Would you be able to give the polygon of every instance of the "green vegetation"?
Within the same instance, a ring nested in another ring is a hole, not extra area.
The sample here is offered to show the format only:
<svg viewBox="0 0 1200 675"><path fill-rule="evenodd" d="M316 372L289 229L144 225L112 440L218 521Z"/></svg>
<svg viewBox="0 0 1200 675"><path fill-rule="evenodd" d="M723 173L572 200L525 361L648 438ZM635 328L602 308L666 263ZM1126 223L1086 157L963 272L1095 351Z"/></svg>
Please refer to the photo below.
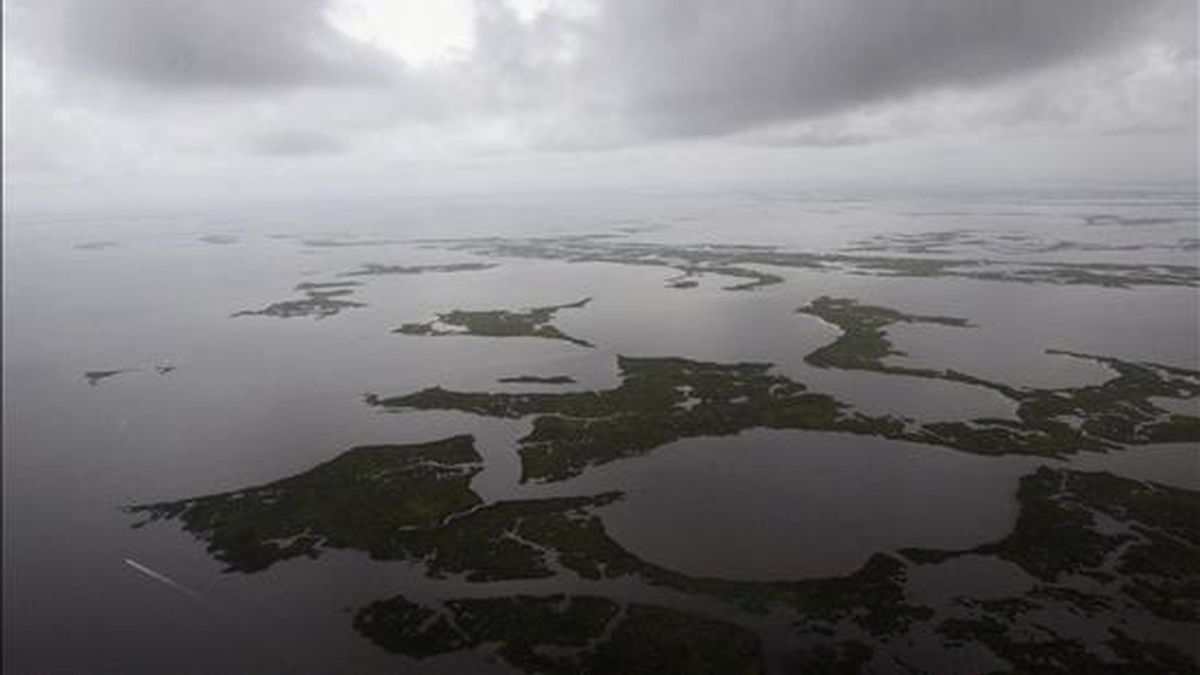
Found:
<svg viewBox="0 0 1200 675"><path fill-rule="evenodd" d="M450 519L443 527L410 532L397 540L388 557L423 560L431 576L463 575L468 581L479 582L515 579L535 579L553 577L557 571L555 563L571 567L562 557L574 554L586 558L617 546L604 533L593 510L620 497L618 492L591 497L570 497L547 499L497 502Z"/></svg>
<svg viewBox="0 0 1200 675"><path fill-rule="evenodd" d="M1119 572L1120 591L1126 602L1136 603L1158 617L1175 621L1200 622L1200 493L1162 485L1131 480L1107 474L1041 468L1022 478L1017 496L1021 509L1012 533L999 541L961 552L903 550L903 554L918 564L938 562L960 554L992 555L1011 561L1042 582L1058 582L1068 576L1085 576L1106 584L1113 581L1112 570ZM1043 585L1036 588L1029 597L1048 600L1076 614L1097 614L1110 605L1106 599L1069 588ZM1103 527L1097 517L1121 524L1119 528Z"/></svg>
<svg viewBox="0 0 1200 675"><path fill-rule="evenodd" d="M544 384L550 384L554 385L575 383L576 381L573 377L562 375L548 376L526 375L515 376L500 378L497 381L501 383L521 383Z"/></svg>
<svg viewBox="0 0 1200 675"><path fill-rule="evenodd" d="M937 630L951 647L971 643L984 645L1019 673L1131 672L1200 673L1194 660L1171 645L1130 636L1129 617L1136 616L1135 606L1164 621L1200 622L1200 493L1117 477L1110 474L1042 468L1022 479L1018 495L1020 510L1013 532L999 541L967 551L904 551L916 564L935 564L960 554L993 555L1014 562L1042 582L1024 596L981 600L962 598L956 604L968 610L939 622ZM1081 578L1091 578L1093 590L1082 591L1071 585ZM1102 651L1095 650L1096 636L1107 634ZM1141 618L1140 631L1153 636L1153 629Z"/></svg>
<svg viewBox="0 0 1200 675"><path fill-rule="evenodd" d="M401 596L371 603L357 612L354 621L355 628L366 637L387 650L420 658L477 647L485 643L498 643L497 653L507 662L529 672L578 672L578 655L600 638L621 609L616 603L600 597L551 595L543 597L522 596L449 600L442 612L419 605ZM538 653L538 648L547 646L570 650L570 655L549 656Z"/></svg>
<svg viewBox="0 0 1200 675"><path fill-rule="evenodd" d="M903 551L912 564L890 554L876 554L852 574L822 579L756 582L694 577L641 560L609 536L596 510L621 497L616 493L483 504L467 485L481 464L469 437L460 436L421 445L357 447L304 473L265 485L223 494L129 508L154 520L177 519L232 571L257 572L285 558L319 555L324 548L360 549L377 558L421 562L430 578L453 577L476 583L524 579L586 590L591 582L620 579L723 601L736 611L786 617L803 648L793 655L797 663L822 672L857 672L873 662L873 649L907 639L935 624L949 647L968 642L984 645L1019 672L1094 672L1116 667L1153 672L1193 672L1194 664L1172 647L1127 634L1145 623L1123 625L1128 607L1138 607L1160 620L1200 622L1194 608L1200 605L1200 493L1094 473L1043 468L1023 479L1018 494L1020 512L1014 530L1001 540L965 551ZM507 595L419 604L402 597L368 604L355 615L355 628L384 648L418 658L494 644L499 658L530 672L758 672L763 662L757 636L746 628L665 608L629 605L602 597L547 595L535 597ZM966 597L937 610L915 602L907 589L908 565L935 565L966 554L1010 560L1043 582L1022 598ZM1107 654L1088 649L1088 633L1108 630ZM1087 576L1100 586L1084 593L1070 584Z"/></svg>
<svg viewBox="0 0 1200 675"><path fill-rule="evenodd" d="M471 646L464 635L436 610L409 601L400 596L386 600L373 602L356 613L353 624L357 631L386 650L419 659L461 650Z"/></svg>
<svg viewBox="0 0 1200 675"><path fill-rule="evenodd" d="M590 302L591 297L579 301L565 304L532 308L524 311L495 310L473 311L457 310L439 314L435 320L422 323L407 323L392 331L408 335L435 336L470 335L492 337L533 337L560 340L586 347L594 347L591 343L565 334L551 323L560 310L582 308ZM440 325L449 326L444 329Z"/></svg>
<svg viewBox="0 0 1200 675"><path fill-rule="evenodd" d="M602 597L553 595L541 597L527 596L449 600L441 611L418 605L401 596L369 604L355 615L355 628L384 649L420 658L494 643L497 655L508 663L530 673L587 673L591 674L658 673L760 673L764 670L758 637L740 626L660 607L633 604L623 607Z"/></svg>
<svg viewBox="0 0 1200 675"><path fill-rule="evenodd" d="M678 673L722 675L751 675L765 672L759 639L755 634L739 626L721 621L700 617L665 608L634 604L627 607L624 616L614 629L610 637L582 659L580 672L617 675L627 673Z"/></svg>
<svg viewBox="0 0 1200 675"><path fill-rule="evenodd" d="M549 550L594 561L601 551L612 559L628 557L607 537L591 510L617 499L620 494L504 502L483 505L468 483L482 468L470 436L457 436L431 443L356 447L303 473L261 486L203 497L128 507L127 512L148 516L137 526L163 519L179 520L187 531L207 542L211 554L228 565L227 571L258 572L281 560L302 556L315 557L325 548L363 550L378 559L423 560L431 576L464 574L471 581L551 577L555 571L544 555Z"/></svg>
<svg viewBox="0 0 1200 675"><path fill-rule="evenodd" d="M941 375L935 371L918 370L885 365L882 360L888 356L905 354L893 348L884 330L894 323L926 323L957 327L971 327L970 323L963 319L951 317L909 315L890 308L861 304L852 299L823 296L796 311L814 316L838 327L844 332L834 342L807 355L804 360L815 367L866 370L902 374Z"/></svg>
<svg viewBox="0 0 1200 675"><path fill-rule="evenodd" d="M366 304L346 299L354 292L353 288L360 284L354 282L307 282L296 285L295 290L304 293L305 297L300 299L277 302L259 310L245 310L234 313L232 317L247 316L268 316L280 318L311 317L319 319L335 315L347 309L362 307Z"/></svg>
<svg viewBox="0 0 1200 675"><path fill-rule="evenodd" d="M136 526L163 519L180 520L185 530L207 543L210 554L228 565L227 571L258 572L279 561L300 556L315 557L328 548L363 550L378 559L421 561L431 577L461 576L472 582L550 578L566 571L586 580L638 577L645 583L722 599L756 613L775 605L794 609L808 622L850 619L875 634L892 634L929 615L929 610L907 604L904 591L905 564L895 557L879 554L867 561L861 569L845 577L791 582L744 582L692 577L643 561L612 540L595 510L620 498L620 493L500 502L483 505L467 484L481 466L468 435L406 446L372 446L355 448L302 474L256 487L198 498L128 507L127 511L148 516Z"/></svg>
<svg viewBox="0 0 1200 675"><path fill-rule="evenodd" d="M1127 444L1200 440L1200 419L1171 413L1154 405L1154 397L1194 398L1200 395L1200 372L1060 350L1047 350L1051 354L1097 361L1115 372L1117 376L1100 384L1062 389L1021 389L955 371L895 366L882 362L885 357L898 354L886 336L885 327L898 322L919 322L961 327L970 325L964 320L951 317L924 317L904 314L888 308L861 304L851 299L820 298L800 310L840 327L843 332L834 342L805 356L806 362L817 367L865 370L890 374L931 378L988 388L1018 403L1018 422L988 419L924 425L927 442L940 442L961 449L972 449L963 445L970 442L976 451L1001 451L1005 448L1019 448L1032 454L1058 454L1084 450L1108 450ZM1081 424L1071 424L1071 419L1083 420Z"/></svg>
<svg viewBox="0 0 1200 675"><path fill-rule="evenodd" d="M730 274L764 281L731 289L748 288L776 282L777 277L756 271L752 266L766 266L844 272L883 276L955 278L1021 283L1039 283L1063 285L1089 285L1118 288L1148 285L1161 286L1200 286L1200 267L1183 265L1145 265L1102 263L1019 263L995 260L901 257L847 253L791 252L768 246L671 245L633 242L612 237L593 235L517 239L483 238L431 241L427 245L490 256L623 264L674 268L680 272Z"/></svg>
<svg viewBox="0 0 1200 675"><path fill-rule="evenodd" d="M802 384L771 372L769 363L714 364L677 358L617 358L622 381L615 390L551 393L458 392L435 387L396 397L367 396L367 403L391 409L453 410L493 417L533 417L533 430L519 441L524 480L553 481L577 476L588 467L643 454L675 440L692 437L732 435L752 427L836 431L944 446L980 454L1022 454L1056 456L1087 450L1117 449L1126 444L1200 440L1200 419L1166 412L1153 404L1155 396L1194 397L1200 395L1200 374L1175 368L1076 354L1070 356L1096 359L1116 371L1117 376L1098 385L1059 389L1020 389L955 372L898 368L880 363L881 354L893 353L882 328L895 320L922 320L958 326L961 320L944 317L910 317L882 308L855 304L851 301L822 299L806 310L819 311L846 331L835 342L810 355L817 363L941 379L987 387L1018 402L1017 420L985 418L958 422L920 422L888 416L867 416L827 395L808 392Z"/></svg>
<svg viewBox="0 0 1200 675"><path fill-rule="evenodd" d="M356 447L304 473L260 486L206 497L128 507L126 511L148 515L149 520L179 519L186 530L208 543L210 554L229 565L229 571L254 572L291 557L318 555L320 548L350 548L366 551L375 557L394 557L397 534L409 529L433 527L452 515L479 505L480 499L469 488L470 479L482 468L470 436L458 436L435 442L404 446L389 445Z"/></svg>
<svg viewBox="0 0 1200 675"><path fill-rule="evenodd" d="M841 416L843 406L830 397L806 392L804 386L769 372L769 364L710 364L678 358L618 358L622 382L615 390L554 393L477 393L455 392L436 387L405 396L367 399L370 404L396 409L450 409L488 416L516 418L535 415L532 432L519 441L524 480L561 480L580 474L586 467L641 454L680 438L731 435L752 427L882 430L884 422Z"/></svg>
<svg viewBox="0 0 1200 675"><path fill-rule="evenodd" d="M231 316L270 316L280 318L311 317L322 319L349 309L365 307L364 303L348 299L362 283L353 279L323 282L306 282L298 284L293 290L304 294L302 298L273 303L262 309L239 311ZM343 273L340 277L362 277L392 275L412 275L430 273L449 273L486 270L497 266L492 263L454 263L456 264L416 265L412 266L367 264L358 269ZM304 243L310 246L344 246L377 245L389 242L365 242L361 241L339 242L335 240L316 240Z"/></svg>
<svg viewBox="0 0 1200 675"><path fill-rule="evenodd" d="M234 492L127 508L152 520L177 520L232 571L252 574L285 559L319 556L326 549L358 549L377 559L418 564L429 578L477 584L521 580L539 594L421 600L399 597L369 604L355 615L355 629L387 650L421 658L468 649L494 649L498 659L530 672L759 672L765 667L760 637L746 625L785 621L796 641L790 663L815 672L860 672L885 662L907 666L892 647L940 635L949 651L961 645L987 649L1017 672L1197 672L1191 657L1153 638L1164 622L1200 622L1200 493L1112 476L1044 467L1022 479L1016 496L1020 509L1012 531L1001 539L966 550L909 549L874 554L852 573L824 579L747 581L691 576L641 559L610 536L600 515L621 493L485 502L469 487L483 463L468 435L428 443L357 447L296 476ZM927 443L985 454L1016 453L1051 456L1144 443L1200 440L1200 420L1156 407L1154 399L1200 397L1200 372L1059 350L1050 354L1096 361L1114 373L1101 384L1055 389L1020 388L952 371L889 365L886 357L898 354L886 332L896 322L968 327L966 320L913 314L824 296L801 310L841 327L839 338L805 357L810 365L945 380L991 389L1017 403L1017 418L930 422L864 414L775 372L766 363L709 363L679 358L618 358L621 383L608 391L456 392L436 387L401 396L367 396L367 403L387 409L453 410L499 418L532 418L532 429L519 443L523 481L555 481L577 476L589 467L642 454L681 438L732 435L751 428L825 430ZM945 606L928 607L909 591L909 567L939 566L966 554L1009 561L1037 580L1031 591L1014 598L966 592ZM557 310L585 306L585 301L515 312L451 312L398 330L411 334L527 335L587 344L564 335L551 324ZM667 607L653 607L605 597L611 583L720 601L732 624ZM354 282L302 283L296 290L312 294L351 292ZM518 375L500 382L565 385L568 376ZM713 255L753 255L758 249L705 249ZM101 379L124 371L90 371Z"/></svg>
<svg viewBox="0 0 1200 675"><path fill-rule="evenodd" d="M1106 535L1098 531L1091 509L1073 498L1068 484L1087 474L1060 473L1044 467L1022 478L1017 496L1022 508L1012 533L999 542L976 549L978 553L993 554L1016 563L1036 578L1046 581L1054 581L1064 574L1078 574L1086 570L1100 567L1109 553L1127 540L1127 535ZM1093 474L1100 477L1108 474Z"/></svg>

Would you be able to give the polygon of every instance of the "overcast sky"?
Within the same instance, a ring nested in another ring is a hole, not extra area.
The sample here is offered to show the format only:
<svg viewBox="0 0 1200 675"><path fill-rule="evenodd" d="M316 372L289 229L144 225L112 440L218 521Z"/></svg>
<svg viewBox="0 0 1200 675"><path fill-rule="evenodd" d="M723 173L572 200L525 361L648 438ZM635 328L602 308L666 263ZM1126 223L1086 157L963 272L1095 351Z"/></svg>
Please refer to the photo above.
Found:
<svg viewBox="0 0 1200 675"><path fill-rule="evenodd" d="M846 184L989 185L1096 182L1195 182L1197 128L1197 2L1190 0L523 0L8 0L4 2L4 171L6 207L104 198L178 200L231 193L271 200L297 195L604 185L675 185L735 181L813 186Z"/></svg>

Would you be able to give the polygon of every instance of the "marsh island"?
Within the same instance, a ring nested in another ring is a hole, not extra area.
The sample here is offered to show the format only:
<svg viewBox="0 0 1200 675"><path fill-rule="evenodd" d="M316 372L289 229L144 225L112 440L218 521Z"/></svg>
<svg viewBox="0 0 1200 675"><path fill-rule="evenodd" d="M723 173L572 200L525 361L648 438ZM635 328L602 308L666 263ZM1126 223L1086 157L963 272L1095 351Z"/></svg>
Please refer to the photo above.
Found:
<svg viewBox="0 0 1200 675"><path fill-rule="evenodd" d="M1039 262L863 254L850 250L827 252L790 251L771 246L733 246L712 244L685 246L639 242L596 236L567 236L563 237L459 239L428 242L427 246L496 257L559 260L575 263L603 262L628 265L672 268L686 276L712 274L748 278L748 282L727 287L731 290L746 290L783 281L778 275L761 271L761 266L891 277L930 278L955 278L1014 283L1033 283L1126 288L1140 286L1200 286L1200 269L1190 265L1161 264Z"/></svg>
<svg viewBox="0 0 1200 675"><path fill-rule="evenodd" d="M249 316L266 316L282 318L312 317L318 319L330 317L349 309L365 307L364 303L348 299L360 283L348 282L305 282L297 285L294 290L304 294L302 298L277 302L258 310L245 310L234 313L232 317Z"/></svg>
<svg viewBox="0 0 1200 675"><path fill-rule="evenodd" d="M1017 496L1020 512L1012 532L999 540L965 551L912 549L876 554L848 576L759 583L689 576L639 559L608 534L600 514L619 494L484 503L468 486L480 460L470 437L460 436L427 443L353 448L307 472L275 482L228 493L128 508L151 521L174 520L203 541L230 572L256 573L283 559L316 556L328 548L355 549L381 560L405 560L421 566L432 580L459 576L486 595L458 595L435 601L388 597L358 608L352 622L361 634L385 649L419 659L490 644L499 658L528 672L623 672L662 668L704 673L711 664L721 664L721 672L762 672L764 640L810 666L840 663L851 673L907 664L921 652L897 648L911 643L951 653L977 643L1016 671L1070 672L1114 668L1189 672L1190 662L1178 646L1151 639L1160 624L1200 623L1195 609L1200 579L1200 493L1098 473L1042 468L1022 479ZM953 575L955 560L989 558L1015 565L1027 591L1008 598L974 594L971 584L950 604L929 603L908 580L918 568ZM607 580L623 578L660 592L667 605L634 604L608 594ZM544 594L508 595L486 592L491 582L520 579L538 583ZM789 632L760 633L761 618L789 615ZM1085 636L1099 631L1107 650L1090 649ZM1036 635L1016 629L1036 615L1041 627ZM575 592L568 596L554 589L567 578ZM707 598L698 612L687 598ZM707 647L691 641L704 634Z"/></svg>
<svg viewBox="0 0 1200 675"><path fill-rule="evenodd" d="M584 347L594 347L591 343L564 333L552 323L558 312L568 309L578 309L586 306L592 298L586 298L572 303L531 308L526 310L456 310L438 314L436 319L422 323L406 323L392 332L415 336L453 336L464 335L505 338L514 337L531 337L564 341Z"/></svg>
<svg viewBox="0 0 1200 675"><path fill-rule="evenodd" d="M929 421L860 412L829 395L810 391L804 384L772 372L771 363L715 364L676 358L617 358L621 386L601 391L550 393L461 392L434 387L398 396L367 395L367 403L387 409L452 410L493 417L532 418L532 431L519 440L523 480L558 481L580 474L586 467L642 454L682 438L731 435L753 428L835 431L943 446L972 453L1058 456L1086 450L1118 449L1127 444L1200 441L1200 419L1164 410L1155 403L1155 397L1200 397L1200 373L1152 364L1130 363L1119 359L1064 353L1064 357L1097 359L1118 373L1103 384L1059 389L1021 389L950 371L900 371L905 375L940 378L989 388L1017 402L1017 419L983 418L964 421ZM891 372L877 361L888 348L873 323L861 323L866 336L847 331L823 353L822 361Z"/></svg>

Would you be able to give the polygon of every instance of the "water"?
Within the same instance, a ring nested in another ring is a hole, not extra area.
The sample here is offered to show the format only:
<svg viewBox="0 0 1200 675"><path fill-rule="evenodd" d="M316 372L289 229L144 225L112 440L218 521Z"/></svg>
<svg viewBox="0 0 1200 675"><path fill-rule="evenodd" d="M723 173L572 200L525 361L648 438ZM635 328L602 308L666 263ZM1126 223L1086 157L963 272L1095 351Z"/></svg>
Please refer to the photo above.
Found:
<svg viewBox="0 0 1200 675"><path fill-rule="evenodd" d="M1168 246L1196 233L1194 196L1144 194L852 200L754 192L716 195L640 194L617 200L575 195L266 212L71 219L6 218L4 249L4 661L11 672L382 672L419 665L385 654L352 631L349 609L398 592L418 592L429 582L410 564L372 562L354 551L285 562L263 575L224 574L199 543L172 525L133 530L120 506L230 490L298 473L357 444L424 442L463 431L475 434L487 467L473 485L486 500L622 490L628 495L601 512L617 541L648 561L695 575L747 579L793 579L848 574L874 552L908 547L969 548L1003 536L1016 517L1015 482L1041 462L1021 457L987 458L934 447L829 433L748 431L733 437L682 440L637 458L597 467L564 484L520 484L515 443L529 425L452 413L386 414L362 403L364 393L402 393L434 385L463 390L520 391L530 386L498 384L497 378L525 374L569 374L578 382L546 392L616 387L616 355L677 356L722 362L757 361L867 411L934 420L1013 416L1012 403L989 391L946 382L812 368L802 358L837 333L795 309L822 295L847 296L916 313L962 316L976 327L896 326L889 334L905 355L888 363L956 369L1021 386L1073 386L1101 382L1110 371L1091 362L1043 353L1055 347L1195 368L1197 309L1193 288L1111 289L955 280L882 278L783 269L786 283L747 293L720 290L728 281L706 276L695 290L667 289L670 268L503 259L493 270L363 278L352 299L368 304L322 320L230 316L300 295L291 288L302 281L329 281L366 263L417 265L480 261L470 254L425 248L411 241L423 237L621 233L641 241L766 244L827 252L879 237L963 229L1045 240L1147 245L1142 251L1024 252L955 240L953 255L1188 264L1196 255ZM416 338L389 333L390 328L452 309L520 308L569 302L593 296L586 309L562 311L555 324L598 348L532 339ZM1197 446L1184 444L1075 461L1081 467L1200 488ZM458 655L418 664L452 673L500 667L476 656ZM1120 226L1095 214L1160 219L1153 224ZM156 581L126 559L167 576L191 592ZM304 244L324 236L365 245L328 247ZM84 372L133 369L89 385Z"/></svg>

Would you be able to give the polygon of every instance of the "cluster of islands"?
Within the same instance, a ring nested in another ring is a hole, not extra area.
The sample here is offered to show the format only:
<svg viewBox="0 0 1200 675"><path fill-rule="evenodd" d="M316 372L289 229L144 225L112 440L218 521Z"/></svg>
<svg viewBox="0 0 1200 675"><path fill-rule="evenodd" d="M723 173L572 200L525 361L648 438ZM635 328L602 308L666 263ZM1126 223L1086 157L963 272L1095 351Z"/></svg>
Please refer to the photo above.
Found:
<svg viewBox="0 0 1200 675"><path fill-rule="evenodd" d="M965 229L915 233L894 233L875 235L848 246L844 250L852 252L892 253L899 252L912 255L951 254L973 249L1004 255L1020 255L1071 252L1138 252L1150 250L1171 251L1194 251L1200 249L1200 237L1180 237L1173 243L1109 243L1093 241L1075 241L1040 236L1021 231L993 232Z"/></svg>
<svg viewBox="0 0 1200 675"><path fill-rule="evenodd" d="M1200 493L1105 474L1044 467L1022 479L1017 495L1021 513L1007 536L968 550L907 549L877 553L853 573L832 578L761 582L694 577L641 560L608 535L599 512L621 493L485 503L468 486L482 462L469 435L420 444L356 447L303 473L268 484L215 495L128 508L151 520L176 519L233 572L255 573L292 557L317 557L326 549L359 549L374 558L420 565L431 580L461 579L480 586L480 594L421 601L398 594L357 608L353 627L380 647L418 659L488 644L509 664L535 672L764 672L766 644L755 628L768 618L792 627L781 648L790 664L822 672L923 667L914 644L954 651L960 644L983 645L1004 672L1195 672L1195 665L1176 646L1139 636L1137 627L1199 622L1200 581L1194 564L1200 551ZM919 568L951 565L955 559L986 557L1017 566L1028 583L1028 591L1008 598L965 592L950 603L926 603L907 583ZM659 592L656 596L707 599L707 612L631 601L605 593L618 578ZM486 592L488 581L543 581L546 593L499 597ZM564 577L578 591L567 597L554 589Z"/></svg>
<svg viewBox="0 0 1200 675"><path fill-rule="evenodd" d="M744 278L748 281L729 286L728 290L751 290L785 281L779 275L761 270L761 266L889 277L955 278L1017 283L1038 283L1062 285L1087 285L1114 288L1142 286L1200 286L1200 268L1193 265L1046 262L865 254L849 249L829 253L790 251L773 246L716 244L678 245L629 241L619 236L598 234L517 239L509 238L482 238L427 241L424 246L500 258L555 260L580 263L593 262L673 268L683 275L668 282L669 287L692 288L695 275L710 274ZM938 233L924 236L941 237Z"/></svg>
<svg viewBox="0 0 1200 675"><path fill-rule="evenodd" d="M804 357L813 366L945 380L990 389L1016 403L1016 419L984 418L959 421L923 421L891 415L871 415L772 371L771 363L706 363L675 357L617 357L621 385L610 390L558 392L463 392L434 387L406 394L365 396L368 404L390 410L450 410L498 418L532 418L532 431L519 441L523 480L550 481L575 477L588 467L644 453L682 438L733 435L752 428L834 431L942 446L973 453L1059 456L1087 450L1114 450L1129 445L1200 440L1200 419L1161 408L1159 399L1189 399L1200 396L1200 374L1184 369L1064 351L1051 351L1062 357L1094 360L1110 368L1116 375L1100 384L1052 389L1017 387L952 370L919 369L886 364L885 357L898 354L886 336L886 327L901 321L968 327L960 318L907 315L889 308L861 304L851 299L822 297L798 310L836 325L843 331L836 340Z"/></svg>
<svg viewBox="0 0 1200 675"><path fill-rule="evenodd" d="M350 299L357 288L363 285L361 281L347 280L336 280L324 282L303 282L293 288L304 296L299 298L275 302L257 310L244 310L236 312L231 316L267 316L279 318L310 317L320 319L336 315L346 310L365 307L365 303ZM388 265L369 263L357 269L341 273L338 277L367 277L393 275L412 275L480 271L494 268L495 264L483 263L467 263L424 265Z"/></svg>
<svg viewBox="0 0 1200 675"><path fill-rule="evenodd" d="M1200 626L1200 492L1047 462L1021 479L1015 497L1019 511L1011 531L996 540L963 550L910 548L875 553L854 571L835 577L754 581L694 576L639 558L608 533L604 509L625 497L619 492L485 502L470 484L485 467L472 436L466 433L420 443L356 446L302 473L236 491L126 507L138 526L176 521L232 573L263 574L279 562L346 549L420 569L430 586L416 594L399 589L353 609L352 628L382 649L419 660L464 650L482 650L513 667L531 673L709 672L713 673L930 671L962 669L1020 673L1196 673L1196 657L1181 644ZM530 431L516 442L523 482L557 482L580 476L593 467L650 453L679 439L733 435L759 428L824 431L912 442L983 455L1020 454L1053 460L1084 451L1137 452L1135 445L1200 441L1200 417L1175 412L1162 401L1200 398L1200 371L1063 350L1050 350L1057 358L1093 360L1112 373L1101 383L1057 388L1017 386L954 370L894 365L888 358L902 354L887 336L890 326L913 323L967 331L974 327L963 318L910 314L850 298L823 296L795 309L839 328L837 338L803 357L809 367L941 380L986 389L1013 402L1015 417L938 421L868 413L775 371L774 363L697 361L680 357L616 356L619 385L605 390L548 390L540 385L573 384L570 373L501 377L499 391L456 391L434 386L416 391L366 394L365 404L393 414L430 409L530 422ZM536 240L472 240L429 244L490 256L663 266L679 271L668 284L687 289L704 273L745 279L727 289L745 291L784 281L757 266L814 268L900 276L943 276L1025 283L1196 286L1196 269L1170 266L1029 264L789 253L765 247L674 247L623 242L601 236ZM586 310L590 297L571 303L515 309L448 309L427 321L400 324L393 332L414 339L455 336L544 339L594 347L554 325L558 312ZM297 285L301 297L234 315L326 317L364 305L350 298L365 276L488 270L491 262L437 266L367 265L336 280ZM960 567L982 562L1008 569L1022 590L998 594L984 580L962 579ZM931 597L913 578L931 575L959 578L961 588L949 600ZM498 582L519 582L518 594L493 591Z"/></svg>
<svg viewBox="0 0 1200 675"><path fill-rule="evenodd" d="M1111 373L1100 383L1052 388L1019 386L952 369L899 365L888 330L899 324L923 324L957 332L975 329L961 317L911 314L847 297L822 296L794 309L838 328L838 337L802 357L811 368L938 380L987 390L1013 403L1014 416L932 421L868 412L779 373L771 362L701 362L677 356L615 355L616 387L577 391L572 373L516 374L498 379L496 391L456 391L435 385L414 391L366 394L364 403L383 412L446 411L528 422L529 430L515 442L522 483L566 482L598 466L645 455L681 439L730 436L754 429L823 431L917 443L981 455L1027 455L1045 460L1018 482L1016 522L1002 537L965 549L906 548L876 552L853 571L833 577L755 581L690 575L641 558L609 534L604 509L626 498L622 492L486 501L471 486L486 464L467 432L424 442L353 447L299 474L223 493L125 507L137 528L153 522L177 522L233 574L259 574L286 560L320 557L329 550L347 550L421 570L428 588L393 590L352 609L352 629L383 650L419 660L472 649L529 673L995 672L1002 673L1198 673L1194 639L1200 632L1200 491L1074 468L1059 460L1080 452L1137 452L1138 445L1200 441L1200 417L1172 404L1200 400L1200 371L1062 349L1046 350L1052 357L1093 361ZM1195 238L1169 245L1084 243L969 230L875 236L830 253L786 251L772 246L674 245L631 241L632 227L611 235L425 240L419 246L489 259L439 264L367 264L293 287L293 297L232 313L232 317L326 318L368 306L355 294L377 277L485 272L510 259L659 267L670 271L666 287L687 291L709 275L733 280L723 290L745 292L781 284L788 269L860 275L1104 287L1200 286L1200 270L1188 265L1042 262L952 257L963 248L1020 255L1078 251L1196 250ZM596 344L555 325L561 311L587 311L591 299L522 308L446 308L427 320L399 323L391 330L404 339L463 336L538 339L594 348ZM1175 223L1172 218L1083 215L1091 227L1148 227ZM391 246L412 241L327 238L300 241L311 248ZM84 372L88 385L144 369L166 375L175 365L110 369ZM953 580L950 598L932 594L923 579ZM236 245L238 235L204 235L204 244ZM1011 579L999 592L979 565ZM96 241L75 248L100 251L118 244ZM495 589L519 581L520 593Z"/></svg>
<svg viewBox="0 0 1200 675"><path fill-rule="evenodd" d="M1058 241L1047 243L1022 233L986 235L968 229L937 232L881 236L853 244L838 252L824 253L786 251L772 246L714 244L686 246L634 242L624 238L632 232L519 239L489 238L420 241L421 246L494 258L555 260L582 263L597 262L670 268L677 273L666 280L668 288L696 289L702 276L710 275L741 280L723 287L730 291L751 291L785 282L785 277L761 268L768 267L879 276L971 279L1002 282L1063 284L1123 288L1139 286L1200 286L1200 269L1191 265L1035 262L930 257L926 254L952 252L957 246L986 244L1003 252L1038 253L1069 251L1141 251L1149 245L1120 246ZM232 316L266 316L280 318L327 318L347 310L365 307L365 303L350 298L366 278L393 275L445 274L486 271L498 265L491 261L420 265L371 263L337 274L333 281L300 283L294 289L301 297L271 303L262 308L237 311ZM450 315L460 322L446 322L441 316L433 322L403 325L397 332L416 334L439 334L456 330L433 327L439 321L456 326L474 322L480 335L496 337L522 334L524 328L502 325L510 318L501 311L456 310ZM313 248L380 247L398 245L403 241L323 238L304 240L302 245ZM1188 238L1166 248L1194 251L1198 241ZM551 308L535 308L523 321L535 321L539 311L571 308L574 304ZM223 234L201 238L210 243L234 243ZM94 242L77 247L99 248L115 242ZM866 255L899 251L909 255ZM591 346L583 340L564 338L583 346ZM490 334L482 332L484 324L492 326Z"/></svg>

